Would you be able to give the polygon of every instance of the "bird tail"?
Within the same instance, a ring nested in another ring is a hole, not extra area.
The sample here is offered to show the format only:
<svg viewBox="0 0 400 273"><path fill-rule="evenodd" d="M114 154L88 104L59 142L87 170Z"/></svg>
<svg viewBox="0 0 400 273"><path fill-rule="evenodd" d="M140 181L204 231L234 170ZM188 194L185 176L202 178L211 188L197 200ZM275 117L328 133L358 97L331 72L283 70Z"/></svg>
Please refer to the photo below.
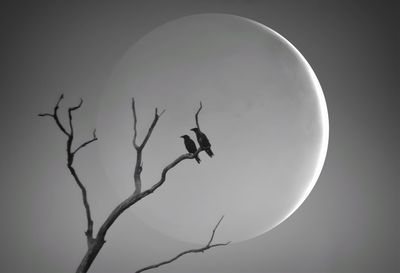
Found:
<svg viewBox="0 0 400 273"><path fill-rule="evenodd" d="M214 154L211 149L212 148L208 148L205 150L207 154L208 154L211 158Z"/></svg>
<svg viewBox="0 0 400 273"><path fill-rule="evenodd" d="M196 155L195 160L200 164L201 161L199 157L197 156Z"/></svg>

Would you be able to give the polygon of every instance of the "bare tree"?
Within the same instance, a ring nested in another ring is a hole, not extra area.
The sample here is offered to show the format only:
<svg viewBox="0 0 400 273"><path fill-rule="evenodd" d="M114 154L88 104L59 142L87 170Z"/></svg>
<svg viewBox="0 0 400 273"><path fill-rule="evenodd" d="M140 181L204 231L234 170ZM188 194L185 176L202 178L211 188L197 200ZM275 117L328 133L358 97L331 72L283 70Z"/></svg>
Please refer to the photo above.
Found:
<svg viewBox="0 0 400 273"><path fill-rule="evenodd" d="M86 188L80 180L74 167L74 160L77 152L93 142L97 141L96 131L94 130L91 138L74 148L74 131L72 113L80 108L84 101L81 99L78 105L68 108L68 127L62 124L59 117L59 104L65 96L61 95L58 100L54 108L52 113L42 113L38 115L41 117L51 117L61 131L67 138L66 144L67 162L67 167L80 190L82 195L82 199L86 215L87 228L85 233L87 244L87 250L78 267L75 273L82 273L87 272L105 243L105 238L108 231L118 217L126 210L142 199L156 191L161 186L165 183L168 171L176 166L185 159L193 159L204 150L200 147L195 153L189 153L183 154L164 167L159 180L154 185L148 189L142 190L141 174L143 169L142 154L145 147L159 119L166 110L160 112L155 108L153 120L142 142L138 145L137 136L137 118L135 101L132 97L133 129L133 146L136 151L136 162L134 172L134 177L135 189L131 195L114 208L106 219L99 227L97 234L94 236L93 230L94 222L91 215L91 209L88 201ZM143 267L135 272L138 273L159 267L163 265L168 264L189 253L199 253L218 246L226 246L231 242L219 243L213 243L216 231L224 217L222 216L212 231L209 241L202 247L184 251L172 258L149 266ZM198 116L202 108L201 102L200 106L195 115L196 126L200 129Z"/></svg>

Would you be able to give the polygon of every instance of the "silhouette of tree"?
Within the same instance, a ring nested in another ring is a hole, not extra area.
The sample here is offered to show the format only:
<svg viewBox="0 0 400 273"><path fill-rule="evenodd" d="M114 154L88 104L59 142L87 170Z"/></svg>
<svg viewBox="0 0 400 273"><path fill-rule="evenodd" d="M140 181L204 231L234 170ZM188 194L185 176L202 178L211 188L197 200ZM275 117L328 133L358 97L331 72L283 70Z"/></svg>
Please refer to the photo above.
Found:
<svg viewBox="0 0 400 273"><path fill-rule="evenodd" d="M111 212L103 223L99 227L97 234L95 236L93 231L94 223L91 214L91 209L88 200L86 188L80 179L74 167L74 160L77 153L88 145L98 140L96 134L96 130L94 130L91 138L74 148L74 131L72 114L82 106L83 100L81 99L79 104L68 108L68 127L62 124L59 117L59 105L65 96L61 95L58 100L54 108L52 113L42 113L38 115L41 117L49 117L53 119L60 130L67 138L66 144L67 162L67 167L80 190L82 195L82 199L86 215L87 228L85 233L87 244L87 250L78 267L75 273L82 273L87 272L105 243L105 238L108 231L118 217L129 208L147 196L153 193L166 182L167 173L181 162L188 159L195 159L203 150L200 146L195 153L189 153L183 154L164 167L158 182L148 189L142 191L141 173L143 169L142 153L159 119L166 110L160 112L155 108L153 120L142 142L138 145L137 136L137 117L134 97L132 98L133 128L134 133L133 138L133 145L136 151L136 162L134 172L134 177L135 189L131 195L116 206ZM228 245L231 242L217 243L213 243L214 239L215 233L223 219L223 215L217 223L212 231L209 241L202 247L184 251L172 258L159 263L144 267L135 272L138 273L153 269L172 262L185 255L191 253L199 253L215 247ZM198 118L199 113L203 107L200 102L200 106L195 115L196 126L200 129Z"/></svg>

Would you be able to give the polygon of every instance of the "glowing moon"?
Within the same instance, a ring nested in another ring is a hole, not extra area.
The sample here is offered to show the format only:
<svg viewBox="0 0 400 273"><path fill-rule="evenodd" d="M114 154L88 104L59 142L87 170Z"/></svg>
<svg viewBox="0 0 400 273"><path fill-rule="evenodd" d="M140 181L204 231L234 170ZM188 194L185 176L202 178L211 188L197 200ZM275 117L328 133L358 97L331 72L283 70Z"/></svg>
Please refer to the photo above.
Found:
<svg viewBox="0 0 400 273"><path fill-rule="evenodd" d="M100 154L110 181L124 198L134 190L133 173L135 153L132 147L132 116L129 99L135 96L139 121L139 142L142 138L154 115L154 107L166 109L144 151L142 180L144 190L157 182L163 167L186 151L179 135L188 134L195 138L190 129L195 126L194 114L201 100L204 106L200 116L201 129L209 136L215 156L210 159L204 152L200 156L202 160L200 165L193 160L185 160L168 174L167 181L159 190L133 207L131 211L151 227L171 237L188 242L205 243L212 229L221 215L226 215L216 237L217 241L232 241L236 242L253 238L273 228L290 216L302 203L315 185L322 168L327 151L329 130L327 109L322 90L315 74L303 56L284 38L274 31L254 21L237 16L220 14L203 14L185 17L162 25L142 38L130 48L115 67L99 106L98 129Z"/></svg>

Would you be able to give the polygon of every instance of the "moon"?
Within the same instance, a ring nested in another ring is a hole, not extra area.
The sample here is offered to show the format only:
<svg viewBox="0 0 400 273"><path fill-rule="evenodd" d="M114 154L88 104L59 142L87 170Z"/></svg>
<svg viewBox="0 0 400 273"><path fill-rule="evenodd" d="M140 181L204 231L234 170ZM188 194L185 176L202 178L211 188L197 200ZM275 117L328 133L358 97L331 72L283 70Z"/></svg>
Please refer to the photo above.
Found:
<svg viewBox="0 0 400 273"><path fill-rule="evenodd" d="M133 172L135 161L135 151L132 145L133 129L133 119L131 109L131 98L135 97L138 120L138 142L143 139L153 118L155 106L165 110L143 152L142 189L147 189L157 182L164 167L186 151L180 135L188 134L195 140L195 135L189 130L195 126L194 116L200 102L204 105L199 117L201 129L209 137L215 157L210 158L204 153L200 153L201 165L194 160L185 160L168 173L166 182L155 192L133 206L125 217L138 218L154 230L181 241L198 244L205 244L219 218L224 214L224 219L218 229L215 240L238 242L254 238L267 232L287 219L303 202L311 192L321 172L327 152L329 129L327 108L323 92L316 76L308 62L290 42L273 30L255 21L238 16L223 14L199 14L185 17L168 22L156 28L136 42L121 58L112 71L99 104L98 117L99 154L109 181L122 198L126 198L134 191Z"/></svg>

